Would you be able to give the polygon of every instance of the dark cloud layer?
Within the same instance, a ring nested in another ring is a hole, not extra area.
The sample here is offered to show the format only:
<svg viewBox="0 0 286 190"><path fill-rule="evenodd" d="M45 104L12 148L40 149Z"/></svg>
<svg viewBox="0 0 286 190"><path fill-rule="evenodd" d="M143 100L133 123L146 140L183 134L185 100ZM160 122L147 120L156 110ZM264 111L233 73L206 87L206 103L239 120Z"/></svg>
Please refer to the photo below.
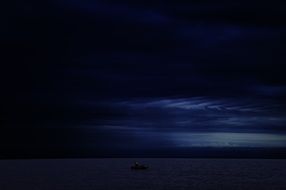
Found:
<svg viewBox="0 0 286 190"><path fill-rule="evenodd" d="M231 138L239 138L232 133L245 133L246 139L251 133L261 141L253 143L245 140L246 144L237 140L235 145L227 142L227 146L270 146L286 147L284 137L269 135L285 134L285 114L286 79L284 74L286 34L286 26L283 22L286 18L284 1L275 1L268 3L257 1L194 1L190 2L176 1L81 1L77 0L41 1L7 1L1 10L5 19L1 27L0 40L2 57L0 68L1 90L0 100L1 108L1 147L7 154L24 151L27 146L30 152L36 150L45 155L57 151L66 155L92 149L97 156L106 151L126 150L138 147L144 149L174 147L178 146L176 133L184 139L191 137L197 132L207 134L198 134L202 142L188 142L192 145L212 146L221 146L224 142L206 142L210 133L218 132Z"/></svg>

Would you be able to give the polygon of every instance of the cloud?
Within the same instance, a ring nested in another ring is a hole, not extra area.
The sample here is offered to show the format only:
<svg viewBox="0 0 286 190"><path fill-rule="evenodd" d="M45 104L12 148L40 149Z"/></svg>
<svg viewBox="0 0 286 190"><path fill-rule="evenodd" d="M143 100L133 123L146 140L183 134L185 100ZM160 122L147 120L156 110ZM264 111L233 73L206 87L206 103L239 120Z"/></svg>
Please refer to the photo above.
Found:
<svg viewBox="0 0 286 190"><path fill-rule="evenodd" d="M121 147L137 142L142 146L152 146L148 142L172 144L170 135L180 133L207 133L198 136L204 141L214 132L220 133L215 139L220 147L219 136L238 138L235 134L266 139L264 146L271 145L271 134L285 133L285 88L286 82L284 72L286 36L284 2L267 4L256 1L249 2L243 1L164 2L158 1L81 1L77 0L33 1L10 4L11 11L7 9L6 18L1 35L3 54L1 58L0 75L3 84L0 98L5 127L30 128L26 130L19 130L29 138L36 139L43 137L42 144L49 145L49 139L40 129L45 128L50 137L57 137L53 125L68 136L61 141L57 136L58 145L68 139L69 144L75 140L79 145L91 144L98 148L107 144L112 148L113 140ZM234 146L254 145L245 138L237 142ZM20 137L14 144L25 142L25 137ZM8 128L2 135L12 134Z"/></svg>
<svg viewBox="0 0 286 190"><path fill-rule="evenodd" d="M175 133L171 135L175 145L181 147L257 147L272 147L270 148L279 147L285 147L286 138L286 134L275 134L253 133L231 133L219 132L211 133L205 132L207 133Z"/></svg>
<svg viewBox="0 0 286 190"><path fill-rule="evenodd" d="M236 132L241 133L245 132L272 133L285 133L285 115L280 112L281 108L273 106L274 102L265 102L254 100L232 99L220 99L208 97L195 97L193 98L170 98L150 99L120 100L115 100L107 104L112 105L117 110L125 114L121 116L123 117L113 118L100 124L103 125L113 126L119 129L125 130L130 129L130 131L138 130L149 131L170 132L168 133L183 132Z"/></svg>
<svg viewBox="0 0 286 190"><path fill-rule="evenodd" d="M202 97L180 98L164 98L153 99L128 101L124 101L119 104L128 106L132 108L161 108L174 110L178 109L183 110L189 111L187 110L208 111L216 111L225 112L225 111L237 113L238 112L246 112L251 113L251 112L255 113L264 112L268 109L271 109L272 104L267 104L267 102L254 102L251 100L247 100L236 98L222 98Z"/></svg>

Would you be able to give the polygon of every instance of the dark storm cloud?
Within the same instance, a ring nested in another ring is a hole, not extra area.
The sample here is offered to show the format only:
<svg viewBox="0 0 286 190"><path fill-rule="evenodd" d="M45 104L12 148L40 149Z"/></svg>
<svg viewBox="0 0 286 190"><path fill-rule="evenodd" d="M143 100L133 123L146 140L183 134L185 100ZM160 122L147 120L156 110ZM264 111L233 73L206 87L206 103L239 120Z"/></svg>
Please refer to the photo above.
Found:
<svg viewBox="0 0 286 190"><path fill-rule="evenodd" d="M198 146L207 147L285 147L286 138L285 131L285 115L280 112L281 106L270 101L259 101L248 99L239 99L235 98L227 99L219 99L207 97L181 98L165 98L150 99L118 100L116 101L102 102L102 104L111 105L122 113L120 117L103 120L99 125L95 126L91 120L88 126L83 126L87 134L91 133L94 135L87 135L90 139L99 137L102 137L102 132L107 139L113 139L112 142L116 142L117 147L134 149L135 147L143 149L147 147L157 148L170 147L196 147ZM108 141L107 146L112 146L111 141ZM90 101L88 105L94 105ZM89 142L97 142L95 139Z"/></svg>
<svg viewBox="0 0 286 190"><path fill-rule="evenodd" d="M40 142L38 147L50 145L49 137L55 137L54 147L60 144L71 148L75 144L83 147L88 144L98 149L119 144L117 148L132 144L136 147L136 143L142 147L154 144L170 145L170 134L178 132L220 132L235 137L232 133L284 133L285 103L285 89L286 81L283 71L285 59L286 27L283 21L286 17L284 2L275 1L270 4L256 1L194 1L190 2L176 1L171 2L153 1L61 1L42 1L10 2L8 10L4 11L6 18L1 31L1 47L3 54L1 58L1 78L3 82L1 97L1 121L6 128L3 132L3 142L8 141L16 147L20 142L31 144L35 141ZM11 139L14 130L7 127L14 127L26 135ZM200 134L203 140L209 134ZM61 138L54 134L58 133L66 137Z"/></svg>
<svg viewBox="0 0 286 190"><path fill-rule="evenodd" d="M197 131L204 130L228 130L232 131L247 130L253 131L258 130L258 131L266 128L266 132L270 132L275 130L275 126L277 126L276 130L284 130L284 115L279 114L281 106L273 103L274 102L260 101L237 99L217 99L205 97L197 97L195 98L175 99L163 98L155 100L127 101L119 103L119 105L129 107L130 115L140 116L147 121L153 120L155 123L161 120L165 121L163 129L170 127L177 131L181 126L183 130Z"/></svg>
<svg viewBox="0 0 286 190"><path fill-rule="evenodd" d="M190 86L189 90L195 87L199 92L203 85L212 86L221 90L227 88L234 94L240 91L248 93L249 85L255 86L265 83L281 82L283 77L280 68L284 58L282 46L276 44L282 44L285 39L285 28L274 26L267 22L263 26L256 24L249 25L243 21L248 19L238 17L240 23L233 21L229 23L227 19L229 15L237 13L228 11L223 12L225 20L212 14L204 18L202 23L198 17L185 16L184 19L168 14L168 11L175 12L167 7L154 5L148 8L149 3L136 3L136 6L130 3L82 2L77 1L69 2L62 1L68 8L78 12L78 17L87 14L91 19L91 23L80 24L75 22L78 29L76 35L80 37L81 41L71 45L83 54L72 56L80 56L79 62L83 63L82 57L89 57L92 63L88 69L98 70L97 65L107 65L104 70L99 70L93 74L110 72L108 81L113 78L122 79L124 84L128 80L134 80L140 84L136 79L141 77L142 83L162 79L158 84L169 83L172 78L176 78L180 82L172 82L179 86ZM203 10L209 11L210 7L222 6L225 11L234 6L240 11L253 10L242 6L235 6L237 3L217 4L206 2L201 4L195 3L174 3L170 5L194 9L198 6ZM278 16L272 9L269 13L269 19L274 20ZM261 10L254 9L260 16L266 6ZM104 25L97 22L99 17L105 21ZM159 77L149 76L150 71ZM279 12L281 7L272 6ZM133 74L144 73L136 78ZM106 32L104 36L99 37L95 36ZM86 32L86 24L89 30L94 32ZM256 19L253 14L247 16ZM184 89L180 89L181 93L185 93ZM278 15L283 17L283 11ZM101 51L95 55L94 51ZM187 84L180 84L181 80ZM176 93L175 88L170 90ZM191 85L195 80L196 85ZM227 93L223 90L221 94ZM153 15L158 15L155 19Z"/></svg>

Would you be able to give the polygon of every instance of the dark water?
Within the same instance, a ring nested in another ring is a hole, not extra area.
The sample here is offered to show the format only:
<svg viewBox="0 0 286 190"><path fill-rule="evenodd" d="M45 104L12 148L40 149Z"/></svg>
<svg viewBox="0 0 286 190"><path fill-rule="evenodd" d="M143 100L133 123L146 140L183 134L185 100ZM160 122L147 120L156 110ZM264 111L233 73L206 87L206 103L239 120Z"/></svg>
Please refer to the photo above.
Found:
<svg viewBox="0 0 286 190"><path fill-rule="evenodd" d="M0 190L60 190L64 189L71 190L107 190L111 189L122 190L152 189L157 190L179 189L196 190L216 190L227 189L233 190L237 189L250 190L256 189L279 190L286 190L286 160L263 160L253 159L249 160L239 159L235 160L219 159L123 159L63 159L61 160L18 160L0 161ZM135 160L149 165L151 168L145 171L133 171L129 169L131 165Z"/></svg>

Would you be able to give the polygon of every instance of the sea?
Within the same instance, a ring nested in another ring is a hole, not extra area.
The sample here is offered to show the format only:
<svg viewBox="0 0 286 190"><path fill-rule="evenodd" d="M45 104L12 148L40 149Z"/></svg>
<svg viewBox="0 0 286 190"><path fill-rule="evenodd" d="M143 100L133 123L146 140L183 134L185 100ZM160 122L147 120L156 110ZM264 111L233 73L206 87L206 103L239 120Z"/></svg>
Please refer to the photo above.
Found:
<svg viewBox="0 0 286 190"><path fill-rule="evenodd" d="M103 159L48 159L14 160L0 160L0 190L253 190L257 189L264 190L286 190L286 160L280 159L179 159L175 159L131 158L107 158ZM130 167L135 161L149 166L150 168L146 170L131 170Z"/></svg>

